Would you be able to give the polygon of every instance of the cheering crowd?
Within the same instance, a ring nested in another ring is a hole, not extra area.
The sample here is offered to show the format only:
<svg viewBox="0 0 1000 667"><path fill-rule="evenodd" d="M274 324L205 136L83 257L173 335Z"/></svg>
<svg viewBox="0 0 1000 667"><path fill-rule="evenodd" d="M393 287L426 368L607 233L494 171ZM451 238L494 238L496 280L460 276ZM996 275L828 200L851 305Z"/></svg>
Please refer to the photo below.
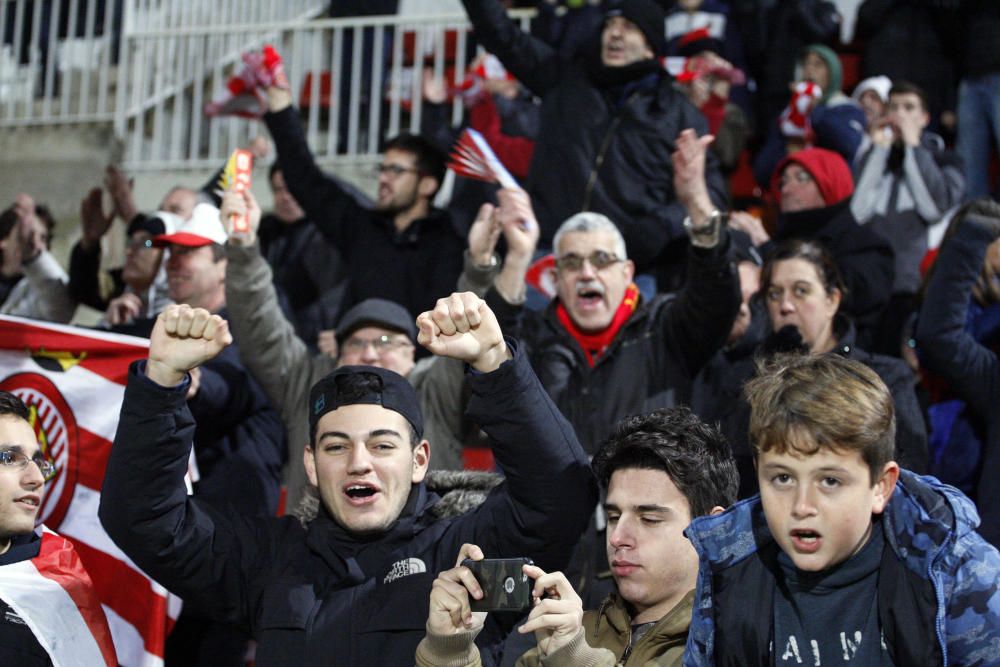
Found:
<svg viewBox="0 0 1000 667"><path fill-rule="evenodd" d="M99 521L122 553L184 602L165 649L166 665L263 665L1000 665L1000 439L1000 204L990 198L990 147L1000 130L1000 51L987 45L1000 31L1000 6L985 2L862 3L857 26L875 55L892 37L880 25L937 26L943 52L957 30L961 84L926 71L919 84L896 75L899 56L845 94L841 56L827 45L839 24L832 2L769 2L755 14L740 2L627 0L555 10L545 1L533 34L521 31L498 0L462 0L476 41L505 71L462 93L475 126L525 186L503 187L458 179L446 189L447 149L459 130L432 111L448 97L428 72L425 132L388 138L373 176L374 201L316 166L280 55L247 56L240 78L264 104L262 123L271 137L251 146L259 160L276 153L266 175L275 210L263 213L252 190L217 190L218 174L203 185L173 187L155 207L135 201L127 175L113 166L81 202L81 233L65 270L48 252L53 216L26 193L0 214L0 313L66 324L80 303L102 311L101 330L149 338L149 356L132 364L100 496ZM31 408L12 393L0 392L0 654L6 665L117 664L101 611L79 648L21 598L5 597L4 573L53 550L57 537L34 526L47 481L58 475L31 427ZM108 274L101 263L116 218L127 226L125 264ZM519 570L491 583L475 561L530 558ZM494 583L508 594L523 584L525 601L497 603ZM757 183L752 199L738 194L740 175ZM475 453L487 450L487 470L473 470ZM87 593L85 572L67 574Z"/></svg>

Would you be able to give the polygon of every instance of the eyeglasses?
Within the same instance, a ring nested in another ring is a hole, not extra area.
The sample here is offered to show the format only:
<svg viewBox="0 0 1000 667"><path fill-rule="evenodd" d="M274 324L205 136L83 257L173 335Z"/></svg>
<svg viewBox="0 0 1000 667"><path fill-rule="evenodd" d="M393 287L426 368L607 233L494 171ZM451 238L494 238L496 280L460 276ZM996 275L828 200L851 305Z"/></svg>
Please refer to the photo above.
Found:
<svg viewBox="0 0 1000 667"><path fill-rule="evenodd" d="M373 348L378 355L400 348L412 347L412 343L405 339L399 338L394 338L388 335L382 335L378 337L370 339L352 337L347 339L342 345L342 351L358 354L362 353L370 344Z"/></svg>
<svg viewBox="0 0 1000 667"><path fill-rule="evenodd" d="M40 453L31 459L23 453L15 450L2 450L0 453L0 466L18 469L25 469L30 461L35 462L46 481L54 477L56 470L55 465Z"/></svg>
<svg viewBox="0 0 1000 667"><path fill-rule="evenodd" d="M798 170L788 170L781 175L779 181L779 188L783 187L793 180L797 183L802 184L808 183L814 180L812 176L805 170L800 169Z"/></svg>
<svg viewBox="0 0 1000 667"><path fill-rule="evenodd" d="M383 174L387 174L393 179L397 178L405 173L419 173L420 170L414 167L405 167L395 164L381 164L373 167L373 174L377 177Z"/></svg>
<svg viewBox="0 0 1000 667"><path fill-rule="evenodd" d="M568 254L556 259L556 268L563 271L578 271L582 269L585 261L589 262L594 269L601 270L615 264L624 261L613 254L604 251L598 250L585 257L574 254Z"/></svg>

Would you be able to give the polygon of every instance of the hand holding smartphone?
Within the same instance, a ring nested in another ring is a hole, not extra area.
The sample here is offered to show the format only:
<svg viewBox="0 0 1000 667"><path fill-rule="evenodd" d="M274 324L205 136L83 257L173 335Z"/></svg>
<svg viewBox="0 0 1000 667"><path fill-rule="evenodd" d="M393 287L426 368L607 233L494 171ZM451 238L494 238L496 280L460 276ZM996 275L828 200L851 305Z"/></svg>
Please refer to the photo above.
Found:
<svg viewBox="0 0 1000 667"><path fill-rule="evenodd" d="M509 611L523 612L532 609L532 582L523 571L522 566L526 564L532 565L533 561L526 557L512 558L486 559L478 560L464 559L461 564L470 570L482 589L483 595L481 600L470 599L471 611L478 612Z"/></svg>

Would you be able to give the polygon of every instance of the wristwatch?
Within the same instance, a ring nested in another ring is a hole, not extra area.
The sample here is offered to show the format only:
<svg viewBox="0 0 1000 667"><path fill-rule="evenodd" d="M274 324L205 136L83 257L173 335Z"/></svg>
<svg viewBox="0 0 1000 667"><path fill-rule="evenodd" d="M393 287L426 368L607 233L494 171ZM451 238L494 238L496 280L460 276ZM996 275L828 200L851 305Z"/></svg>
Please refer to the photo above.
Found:
<svg viewBox="0 0 1000 667"><path fill-rule="evenodd" d="M693 222L690 216L686 216L683 221L683 226L689 237L693 245L704 248L710 248L715 246L719 240L720 229L728 220L728 212L721 212L715 208L709 215L704 224L696 227Z"/></svg>

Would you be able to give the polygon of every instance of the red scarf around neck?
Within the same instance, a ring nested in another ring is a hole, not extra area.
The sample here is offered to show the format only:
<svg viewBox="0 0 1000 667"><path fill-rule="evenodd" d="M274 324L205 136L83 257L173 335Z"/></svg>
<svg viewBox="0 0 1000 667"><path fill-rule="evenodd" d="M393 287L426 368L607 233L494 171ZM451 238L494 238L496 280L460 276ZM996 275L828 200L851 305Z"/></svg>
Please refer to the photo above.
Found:
<svg viewBox="0 0 1000 667"><path fill-rule="evenodd" d="M581 347L591 369L595 365L596 361L605 351L614 339L620 329L637 308L639 297L639 291L635 283L630 283L626 289L624 297L617 309L608 327L598 333L587 333L580 330L572 320L568 312L560 301L557 305L556 311L560 322Z"/></svg>

